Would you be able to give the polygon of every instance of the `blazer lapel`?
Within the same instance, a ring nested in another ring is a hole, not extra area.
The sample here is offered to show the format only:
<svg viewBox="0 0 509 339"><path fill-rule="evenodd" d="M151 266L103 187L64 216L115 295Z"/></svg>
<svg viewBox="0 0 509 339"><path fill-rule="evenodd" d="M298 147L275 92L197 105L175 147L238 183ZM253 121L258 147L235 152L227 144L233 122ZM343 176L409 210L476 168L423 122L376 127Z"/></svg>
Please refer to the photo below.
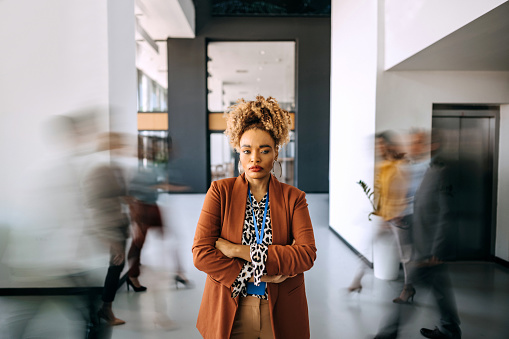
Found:
<svg viewBox="0 0 509 339"><path fill-rule="evenodd" d="M269 187L270 213L271 218L271 222L273 237L273 244L282 245L287 245L289 240L289 232L286 217L286 206L280 182L272 175L271 176Z"/></svg>
<svg viewBox="0 0 509 339"><path fill-rule="evenodd" d="M246 202L247 196L248 184L245 178L245 173L236 178L231 195L231 199L229 201L229 205L226 209L230 211L230 215L228 221L226 233L223 235L228 239L234 243L241 244L242 240L242 235L245 216Z"/></svg>

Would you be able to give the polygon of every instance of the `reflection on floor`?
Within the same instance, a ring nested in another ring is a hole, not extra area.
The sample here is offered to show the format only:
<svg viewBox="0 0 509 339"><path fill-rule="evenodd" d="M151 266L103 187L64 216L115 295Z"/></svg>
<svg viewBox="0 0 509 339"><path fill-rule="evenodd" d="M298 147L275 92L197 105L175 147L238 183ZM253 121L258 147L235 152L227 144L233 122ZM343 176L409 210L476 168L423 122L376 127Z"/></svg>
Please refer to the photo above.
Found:
<svg viewBox="0 0 509 339"><path fill-rule="evenodd" d="M201 338L195 326L205 279L205 274L195 269L192 263L191 246L195 227L205 195L175 195L164 199L165 217L169 224L168 239L163 240L155 234L149 234L142 257L143 269L140 281L149 288L145 293L127 292L125 286L120 289L114 304L115 315L128 323L113 329L111 338L117 339L144 338ZM363 291L359 294L350 295L345 291L358 264L358 258L328 229L328 194L309 194L308 199L318 249L316 265L306 275L306 287L308 299L312 338L373 338L382 318L392 304L391 300L400 293L402 281L384 281L374 278L370 269L363 280ZM509 338L509 323L506 318L509 313L509 270L491 263L457 263L449 265L462 324L463 338ZM38 338L84 338L81 332L71 326L72 322L53 304L44 306L45 312L31 325L37 332ZM419 290L416 296L414 305L403 306L415 309L415 315L401 330L401 338L424 338L418 333L421 327L433 327L438 321L432 299L425 291ZM176 289L170 247L177 246L188 277L195 285L193 289ZM9 312L8 301L16 298L2 298L0 305L0 318ZM0 328L0 338L13 339L4 336ZM63 329L58 329L63 324L69 324Z"/></svg>

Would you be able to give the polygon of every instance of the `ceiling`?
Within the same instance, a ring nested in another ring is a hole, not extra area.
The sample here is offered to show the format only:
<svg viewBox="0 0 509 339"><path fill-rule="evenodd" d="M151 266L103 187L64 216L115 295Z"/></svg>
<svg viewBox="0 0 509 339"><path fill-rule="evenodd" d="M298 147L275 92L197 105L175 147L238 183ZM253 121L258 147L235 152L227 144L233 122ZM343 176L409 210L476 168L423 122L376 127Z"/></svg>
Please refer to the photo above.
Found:
<svg viewBox="0 0 509 339"><path fill-rule="evenodd" d="M229 106L240 98L251 100L259 94L266 97L273 96L288 110L295 110L295 42L272 42L209 42L207 53L209 60L207 64L209 98L209 111L216 112L222 112Z"/></svg>
<svg viewBox="0 0 509 339"><path fill-rule="evenodd" d="M136 42L136 66L151 78L167 89L167 47L166 41L169 37L174 38L195 38L194 3L190 0L135 0L136 30L135 36Z"/></svg>
<svg viewBox="0 0 509 339"><path fill-rule="evenodd" d="M489 12L414 55L388 70L395 71L467 71L509 71L509 1Z"/></svg>

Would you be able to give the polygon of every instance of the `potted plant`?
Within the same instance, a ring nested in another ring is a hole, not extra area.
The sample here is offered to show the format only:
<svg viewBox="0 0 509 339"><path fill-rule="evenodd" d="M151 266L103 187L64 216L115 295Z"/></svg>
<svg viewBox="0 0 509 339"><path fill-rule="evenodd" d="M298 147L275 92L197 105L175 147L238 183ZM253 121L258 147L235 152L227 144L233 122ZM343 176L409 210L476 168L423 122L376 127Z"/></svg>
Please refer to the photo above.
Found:
<svg viewBox="0 0 509 339"><path fill-rule="evenodd" d="M372 221L371 216L374 215L379 218L376 222L373 240L373 265L375 277L384 280L393 280L397 279L399 272L399 267L400 259L396 243L392 232L381 232L380 228L385 229L386 222L377 214L378 210L378 207L375 203L374 192L364 181L360 180L356 183L361 186L372 207L372 211L368 215L369 221Z"/></svg>

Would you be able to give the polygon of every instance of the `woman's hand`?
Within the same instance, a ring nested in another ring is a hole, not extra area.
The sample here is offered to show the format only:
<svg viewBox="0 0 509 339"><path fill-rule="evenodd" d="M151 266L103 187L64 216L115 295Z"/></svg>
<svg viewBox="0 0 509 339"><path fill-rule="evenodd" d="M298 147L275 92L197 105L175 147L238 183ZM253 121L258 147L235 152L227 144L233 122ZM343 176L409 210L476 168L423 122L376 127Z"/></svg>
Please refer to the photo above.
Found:
<svg viewBox="0 0 509 339"><path fill-rule="evenodd" d="M250 252L250 246L246 245L241 245L235 244L229 241L219 237L214 246L226 256L230 258L240 258L245 260L251 263Z"/></svg>
<svg viewBox="0 0 509 339"><path fill-rule="evenodd" d="M234 253L236 244L234 244L222 238L218 238L214 246L226 256L230 258L234 258L235 257Z"/></svg>

